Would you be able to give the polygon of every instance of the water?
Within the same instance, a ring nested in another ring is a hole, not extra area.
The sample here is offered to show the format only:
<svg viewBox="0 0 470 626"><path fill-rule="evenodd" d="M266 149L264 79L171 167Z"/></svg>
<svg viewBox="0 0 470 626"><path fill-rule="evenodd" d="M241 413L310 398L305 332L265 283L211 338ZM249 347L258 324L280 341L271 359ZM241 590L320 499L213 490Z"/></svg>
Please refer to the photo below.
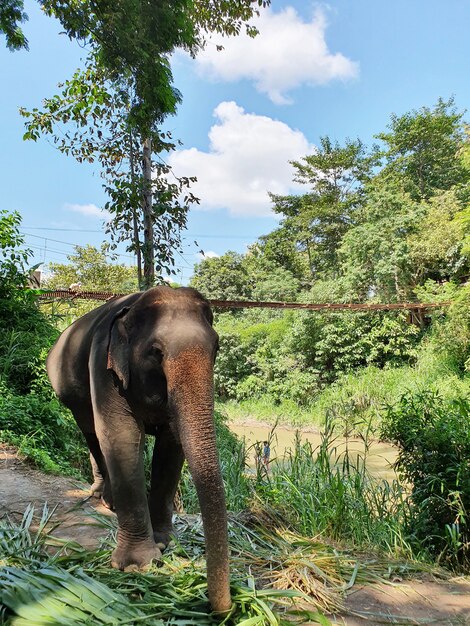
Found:
<svg viewBox="0 0 470 626"><path fill-rule="evenodd" d="M397 455L397 449L388 444L374 441L370 446L367 458L367 467L373 476L388 480L392 480L397 477L392 467ZM229 423L230 430L240 437L245 437L248 447L257 442L268 440L272 426L266 425L239 423ZM276 426L271 444L271 461L284 455L286 450L294 448L296 430L285 426ZM314 449L321 444L321 436L319 432L304 431L300 430L302 440L308 440L312 445ZM359 454L364 454L364 442L360 439L348 438L347 444L350 451L355 451ZM333 443L339 454L346 449L346 438L338 436ZM255 465L255 451L253 447L249 452L248 462L253 466Z"/></svg>

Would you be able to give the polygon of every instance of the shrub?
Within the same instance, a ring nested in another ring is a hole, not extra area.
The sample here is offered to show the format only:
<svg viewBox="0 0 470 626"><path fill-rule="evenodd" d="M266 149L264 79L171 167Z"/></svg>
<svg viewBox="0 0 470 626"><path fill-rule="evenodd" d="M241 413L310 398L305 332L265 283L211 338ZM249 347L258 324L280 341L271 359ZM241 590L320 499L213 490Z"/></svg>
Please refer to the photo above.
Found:
<svg viewBox="0 0 470 626"><path fill-rule="evenodd" d="M470 400L464 399L448 401L433 391L423 391L414 394L406 393L396 404L387 406L383 418L382 435L400 447L396 466L401 476L411 485L411 504L410 515L406 525L409 535L427 548L431 554L440 556L454 566L470 566L470 475Z"/></svg>
<svg viewBox="0 0 470 626"><path fill-rule="evenodd" d="M54 398L46 398L38 394L33 393L21 396L13 394L2 384L0 388L0 439L18 446L21 452L27 455L38 467L47 471L69 473L79 477L89 477L89 471L88 450L72 415Z"/></svg>
<svg viewBox="0 0 470 626"><path fill-rule="evenodd" d="M401 313L356 313L342 312L340 313L302 315L297 318L292 331L290 346L292 352L302 356L305 362L305 366L321 373L320 379L324 383L330 383L337 379L340 374L352 371L357 368L372 365L383 367L387 365L400 365L413 362L415 358L415 349L421 333L418 328L406 322L406 316Z"/></svg>

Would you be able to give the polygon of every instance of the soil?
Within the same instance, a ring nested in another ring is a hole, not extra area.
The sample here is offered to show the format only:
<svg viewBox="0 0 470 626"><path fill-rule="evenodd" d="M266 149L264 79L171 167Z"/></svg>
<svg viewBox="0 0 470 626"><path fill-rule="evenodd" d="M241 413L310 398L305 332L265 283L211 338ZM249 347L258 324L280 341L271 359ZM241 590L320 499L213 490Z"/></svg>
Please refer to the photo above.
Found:
<svg viewBox="0 0 470 626"><path fill-rule="evenodd" d="M69 478L43 473L27 464L20 458L15 450L0 443L0 519L7 515L16 521L20 520L28 505L32 504L35 509L35 516L40 518L45 503L50 511L54 510L52 521L61 524L51 532L54 536L78 542L85 548L93 549L98 547L101 539L106 536L107 530L97 524L91 515L96 511L106 515L114 515L96 499L89 497L89 485Z"/></svg>
<svg viewBox="0 0 470 626"><path fill-rule="evenodd" d="M354 587L346 599L347 612L341 615L329 616L333 623L348 626L373 626L381 624L409 625L414 624L442 626L470 626L470 579L435 580L430 577L428 579L408 580L387 585L381 584ZM14 449L0 444L0 519L6 515L15 519L20 519L29 503L33 504L38 515L46 502L49 510L55 508L53 519L61 524L52 531L55 536L77 542L89 549L96 548L107 533L105 528L95 525L90 513L96 511L110 516L114 515L97 500L89 497L89 485L67 478L43 473L31 467L22 460Z"/></svg>

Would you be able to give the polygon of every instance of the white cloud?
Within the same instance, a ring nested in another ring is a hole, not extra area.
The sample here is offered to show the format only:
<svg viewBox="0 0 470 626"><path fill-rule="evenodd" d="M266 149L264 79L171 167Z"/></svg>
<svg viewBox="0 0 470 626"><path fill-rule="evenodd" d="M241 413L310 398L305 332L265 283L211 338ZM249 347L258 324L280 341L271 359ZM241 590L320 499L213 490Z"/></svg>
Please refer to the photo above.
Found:
<svg viewBox="0 0 470 626"><path fill-rule="evenodd" d="M69 211L76 212L88 217L98 217L103 219L107 219L109 217L109 213L105 210L101 209L94 204L76 204L66 203L64 206L65 209Z"/></svg>
<svg viewBox="0 0 470 626"><path fill-rule="evenodd" d="M231 214L264 216L271 215L270 202L267 191L279 194L288 194L298 187L291 183L293 172L289 161L297 159L313 151L314 148L300 131L294 130L284 123L268 117L247 113L234 102L221 102L213 112L218 121L209 131L210 149L206 152L193 148L177 151L171 155L170 162L176 175L183 176L195 175L199 181L192 187L193 193L201 199L200 209L227 209Z"/></svg>
<svg viewBox="0 0 470 626"><path fill-rule="evenodd" d="M318 8L309 22L304 22L293 7L287 7L278 13L264 9L254 23L260 29L257 37L251 38L242 32L239 36L212 42L195 59L200 74L216 80L235 81L246 79L253 81L258 91L267 94L272 101L279 104L285 104L291 102L285 93L303 84L322 85L336 79L346 80L358 77L359 65L339 52L333 53L329 49L325 38L327 23L324 11ZM221 43L225 50L217 51L215 43Z"/></svg>
<svg viewBox="0 0 470 626"><path fill-rule="evenodd" d="M197 254L197 255L200 260L210 258L218 258L220 255L213 251L208 250L210 251L206 251L198 253Z"/></svg>
<svg viewBox="0 0 470 626"><path fill-rule="evenodd" d="M218 254L212 250L204 250L204 252L198 252L198 257L201 259L216 259L221 255L219 254Z"/></svg>

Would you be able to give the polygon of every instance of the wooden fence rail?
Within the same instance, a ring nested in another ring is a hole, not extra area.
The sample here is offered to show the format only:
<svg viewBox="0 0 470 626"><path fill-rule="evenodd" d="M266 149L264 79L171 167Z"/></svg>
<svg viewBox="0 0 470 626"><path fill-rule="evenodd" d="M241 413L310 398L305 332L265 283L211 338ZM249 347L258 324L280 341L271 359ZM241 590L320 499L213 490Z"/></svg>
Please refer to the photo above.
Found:
<svg viewBox="0 0 470 626"><path fill-rule="evenodd" d="M410 311L423 312L430 309L448 307L451 302L431 303L420 303L416 302L383 304L369 303L308 303L286 302L266 302L235 300L225 300L209 299L209 303L215 308L220 309L255 308L314 310L344 310L369 311L406 310ZM41 290L39 294L39 299L45 301L61 299L66 300L74 300L78 299L106 301L127 295L115 293L75 290Z"/></svg>

